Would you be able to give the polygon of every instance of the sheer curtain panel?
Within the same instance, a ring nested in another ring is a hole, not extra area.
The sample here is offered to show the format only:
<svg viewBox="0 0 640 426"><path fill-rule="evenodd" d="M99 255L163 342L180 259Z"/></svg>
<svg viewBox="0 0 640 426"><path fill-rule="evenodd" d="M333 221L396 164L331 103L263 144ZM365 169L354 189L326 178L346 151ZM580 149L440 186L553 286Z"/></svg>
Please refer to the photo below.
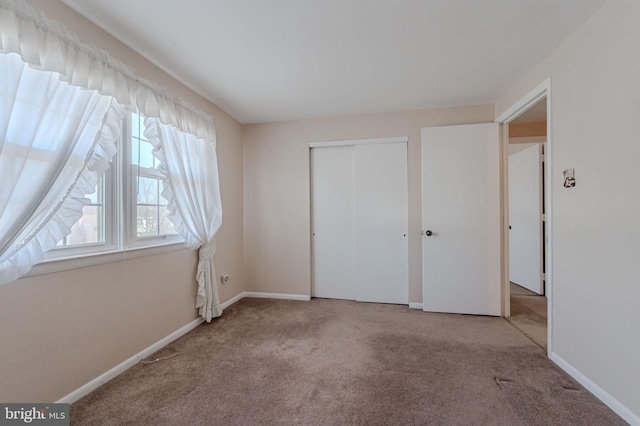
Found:
<svg viewBox="0 0 640 426"><path fill-rule="evenodd" d="M71 227L82 215L82 208L90 202L85 196L94 192L98 179L109 166L109 161L116 151L115 141L120 136L120 123L126 111L113 102L111 97L100 95L97 91L81 89L60 80L58 73L33 70L15 54L0 54L0 164L0 285L13 281L31 269L33 265L43 260L43 254L52 248L70 232Z"/></svg>
<svg viewBox="0 0 640 426"><path fill-rule="evenodd" d="M201 316L208 322L222 314L217 287L213 258L216 251L215 235L221 225L222 215L216 148L214 143L181 131L174 127L162 124L158 119L148 118L145 122L146 130L145 135L154 147L153 155L161 161L158 170L163 174L163 197L169 201L170 218L176 229L185 239L186 244L192 248L199 248L199 257L197 276L198 287L196 305Z"/></svg>
<svg viewBox="0 0 640 426"><path fill-rule="evenodd" d="M148 117L159 117L162 123L170 124L188 133L210 140L215 140L215 131L212 118L154 83L141 78L129 67L116 60L106 52L80 42L75 34L69 31L61 24L48 18L39 10L30 6L23 0L0 0L0 53L18 53L24 61L41 70L54 71L60 74L61 79L77 86L98 91L103 94L114 97L119 104L128 106L132 111L137 107L142 114Z"/></svg>

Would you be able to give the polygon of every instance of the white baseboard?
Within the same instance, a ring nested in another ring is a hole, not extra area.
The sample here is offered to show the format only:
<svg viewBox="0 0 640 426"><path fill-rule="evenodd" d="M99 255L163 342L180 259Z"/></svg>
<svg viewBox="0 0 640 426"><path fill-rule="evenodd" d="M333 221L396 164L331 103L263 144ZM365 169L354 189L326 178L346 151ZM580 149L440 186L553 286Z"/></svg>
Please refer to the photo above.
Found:
<svg viewBox="0 0 640 426"><path fill-rule="evenodd" d="M278 299L294 300L303 301L310 301L311 299L310 295L288 294L274 293L252 292L243 292L243 297L261 298Z"/></svg>
<svg viewBox="0 0 640 426"><path fill-rule="evenodd" d="M422 310L423 308L423 303L414 303L410 302L409 305L410 308L413 309L417 309Z"/></svg>
<svg viewBox="0 0 640 426"><path fill-rule="evenodd" d="M245 294L247 292L242 292L238 294L225 302L221 304L222 309L225 309L243 298L246 297Z"/></svg>
<svg viewBox="0 0 640 426"><path fill-rule="evenodd" d="M108 371L60 399L55 403L73 403L96 389L125 371L138 363L138 362L154 353L170 343L176 340L189 332L202 323L205 320L201 318L193 321L179 329L157 342L146 348L137 354L124 361Z"/></svg>
<svg viewBox="0 0 640 426"><path fill-rule="evenodd" d="M640 416L634 413L615 398L596 384L561 357L555 353L551 353L550 359L582 385L604 403L627 422L631 425L636 426L640 426Z"/></svg>
<svg viewBox="0 0 640 426"><path fill-rule="evenodd" d="M290 300L306 301L310 301L311 297L307 295L285 294L279 293L250 292L244 291L235 296L220 305L224 309L225 309L233 304L246 297L253 298L283 299Z"/></svg>

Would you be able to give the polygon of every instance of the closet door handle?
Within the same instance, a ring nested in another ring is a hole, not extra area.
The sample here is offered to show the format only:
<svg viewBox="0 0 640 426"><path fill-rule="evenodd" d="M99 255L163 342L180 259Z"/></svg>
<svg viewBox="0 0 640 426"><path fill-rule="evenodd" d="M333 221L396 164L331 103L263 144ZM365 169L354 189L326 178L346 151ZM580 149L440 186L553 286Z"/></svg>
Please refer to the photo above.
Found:
<svg viewBox="0 0 640 426"><path fill-rule="evenodd" d="M427 230L425 233L426 236L432 236L433 234L434 233L430 230Z"/></svg>

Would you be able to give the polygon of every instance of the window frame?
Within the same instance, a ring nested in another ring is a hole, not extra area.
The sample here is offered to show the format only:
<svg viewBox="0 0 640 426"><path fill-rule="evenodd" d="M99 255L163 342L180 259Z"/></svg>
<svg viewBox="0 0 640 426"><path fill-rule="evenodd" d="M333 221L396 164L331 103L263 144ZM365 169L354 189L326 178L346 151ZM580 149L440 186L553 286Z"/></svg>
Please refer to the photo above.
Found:
<svg viewBox="0 0 640 426"><path fill-rule="evenodd" d="M137 210L138 204L137 199L138 169L142 168L150 171L144 174L160 180L158 194L158 200L161 196L162 175L153 168L148 168L133 164L132 147L132 119L133 113L127 115L123 121L123 134L122 139L129 142L124 144L121 151L124 157L121 163L126 169L124 176L125 177L124 192L124 198L125 234L125 244L127 248L153 247L184 242L184 238L178 234L162 234L151 236L138 236L137 231ZM142 117L143 118L142 114L136 113Z"/></svg>
<svg viewBox="0 0 640 426"><path fill-rule="evenodd" d="M103 224L104 242L100 242L83 244L77 244L55 247L44 254L45 261L74 258L101 254L116 251L120 247L118 235L118 215L116 209L117 207L118 189L117 160L115 156L112 160L112 166L106 171L102 177L104 181L104 220Z"/></svg>
<svg viewBox="0 0 640 426"><path fill-rule="evenodd" d="M119 253L134 252L136 257L177 250L184 249L184 238L179 234L170 234L137 237L137 207L136 180L137 174L133 170L139 166L132 164L132 113L128 113L122 121L121 137L117 141L117 152L111 161L111 167L103 174L105 195L104 224L104 242L55 247L44 254L44 261L34 267L34 270L25 276L30 276L57 271L117 261L113 258L120 259ZM42 266L50 263L60 264L60 267ZM87 261L87 257L96 259ZM65 267L66 261L72 261ZM160 178L159 173L155 172L156 176ZM157 197L161 197L160 190ZM132 257L128 254L125 258Z"/></svg>

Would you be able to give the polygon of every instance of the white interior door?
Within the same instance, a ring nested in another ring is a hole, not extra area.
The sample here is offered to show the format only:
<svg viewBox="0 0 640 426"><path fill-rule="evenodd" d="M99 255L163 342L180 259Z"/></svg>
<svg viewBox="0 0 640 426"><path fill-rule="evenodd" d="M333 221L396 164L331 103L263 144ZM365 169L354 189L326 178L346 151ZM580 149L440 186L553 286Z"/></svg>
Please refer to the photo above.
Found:
<svg viewBox="0 0 640 426"><path fill-rule="evenodd" d="M500 316L501 312L500 245L500 178L499 127L497 123L473 125L422 128L423 217L423 307L425 311L488 315Z"/></svg>
<svg viewBox="0 0 640 426"><path fill-rule="evenodd" d="M354 300L356 296L355 285L355 260L354 256L355 240L355 170L354 166L355 146L339 146L335 147L312 148L311 153L313 233L313 282L312 295L317 297Z"/></svg>
<svg viewBox="0 0 640 426"><path fill-rule="evenodd" d="M407 147L407 143L386 143L356 145L355 168L356 207L355 248L356 298L360 301L404 304L408 304L408 239Z"/></svg>
<svg viewBox="0 0 640 426"><path fill-rule="evenodd" d="M408 238L407 147L405 143L361 143L345 146L313 147L311 151L312 182L313 274L312 295L316 297L347 299L371 302L406 304L408 300Z"/></svg>
<svg viewBox="0 0 640 426"><path fill-rule="evenodd" d="M542 187L541 144L535 144L509 154L509 265L509 272L511 281L536 293L543 294L542 260Z"/></svg>

